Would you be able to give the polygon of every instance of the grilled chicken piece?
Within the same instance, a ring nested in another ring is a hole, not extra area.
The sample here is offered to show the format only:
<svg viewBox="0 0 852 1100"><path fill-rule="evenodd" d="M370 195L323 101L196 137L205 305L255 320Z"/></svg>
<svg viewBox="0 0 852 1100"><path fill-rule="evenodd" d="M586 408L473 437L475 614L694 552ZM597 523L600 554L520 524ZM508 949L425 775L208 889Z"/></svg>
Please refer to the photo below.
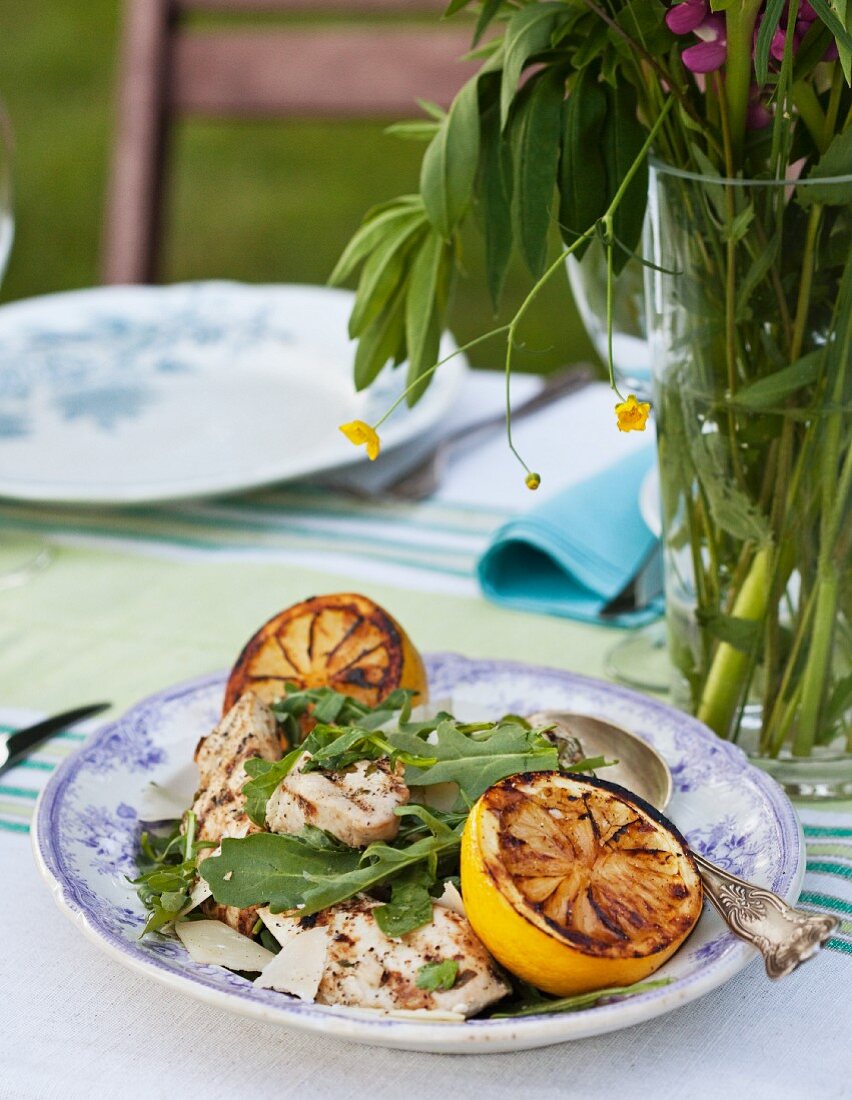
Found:
<svg viewBox="0 0 852 1100"><path fill-rule="evenodd" d="M267 804L266 821L269 830L278 833L294 833L309 825L325 830L352 848L364 847L374 841L394 839L401 823L394 809L409 802L410 793L402 777L403 767L393 767L386 758L378 761L359 761L346 771L334 773L317 771L304 773L300 769L309 756L304 754L274 792Z"/></svg>
<svg viewBox="0 0 852 1100"><path fill-rule="evenodd" d="M437 904L433 906L433 922L399 938L386 938L373 917L372 910L381 903L361 897L303 918L268 917L271 932L284 944L302 928L326 926L330 935L325 965L316 996L316 1003L390 1010L434 1010L471 1016L505 996L510 991L496 964L474 933L466 918L452 910ZM427 991L417 988L416 981L418 970L425 964L455 959L459 966L456 981L450 990Z"/></svg>
<svg viewBox="0 0 852 1100"><path fill-rule="evenodd" d="M198 839L218 841L224 838L242 837L259 830L246 815L241 789L248 778L244 766L246 761L257 756L270 761L278 760L282 755L278 739L276 722L270 708L252 693L246 693L233 707L213 731L199 742L195 752L195 759L200 771L200 783L192 809L196 816ZM211 898L203 903L202 910L209 917L220 920L248 936L256 921L256 907L241 910L234 907L219 905ZM213 848L199 852L199 862L211 854Z"/></svg>
<svg viewBox="0 0 852 1100"><path fill-rule="evenodd" d="M278 741L276 722L270 709L254 694L247 692L212 731L198 743L194 757L200 772L200 783L192 809L196 815L199 839L219 841L224 837L238 837L257 830L247 817L241 789L248 779L244 766L246 761L257 756L270 761L279 760L282 754Z"/></svg>

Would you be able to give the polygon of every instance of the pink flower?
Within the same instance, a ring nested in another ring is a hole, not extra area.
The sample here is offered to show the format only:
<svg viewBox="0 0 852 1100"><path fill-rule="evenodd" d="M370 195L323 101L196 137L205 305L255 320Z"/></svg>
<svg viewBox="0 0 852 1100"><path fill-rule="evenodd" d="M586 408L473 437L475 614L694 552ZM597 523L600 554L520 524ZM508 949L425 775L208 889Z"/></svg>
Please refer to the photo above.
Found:
<svg viewBox="0 0 852 1100"><path fill-rule="evenodd" d="M782 61L786 39L786 31L779 28L774 33L770 47L770 55L778 61Z"/></svg>
<svg viewBox="0 0 852 1100"><path fill-rule="evenodd" d="M670 30L675 34L682 35L692 32L703 22L709 13L709 9L705 0L684 0L674 5L666 14L665 21Z"/></svg>
<svg viewBox="0 0 852 1100"><path fill-rule="evenodd" d="M725 63L727 52L725 18L718 14L709 14L699 26L695 28L693 33L701 40L698 44L689 47L682 52L682 59L687 68L694 73L706 73L716 71Z"/></svg>
<svg viewBox="0 0 852 1100"><path fill-rule="evenodd" d="M677 35L693 34L701 41L684 49L681 56L686 67L696 75L715 71L723 65L727 54L724 16L711 13L707 0L682 0L667 11L665 21L670 30Z"/></svg>
<svg viewBox="0 0 852 1100"><path fill-rule="evenodd" d="M800 0L793 35L793 53L796 54L804 38L818 17L816 12L807 0ZM770 56L780 64L783 60L785 45L789 32L789 8L782 17L780 25L774 33L770 47ZM832 42L825 51L822 60L827 61L837 60L838 55L836 43ZM759 22L754 39L756 44L759 27Z"/></svg>
<svg viewBox="0 0 852 1100"><path fill-rule="evenodd" d="M748 105L746 119L748 130L759 130L766 129L772 122L772 114L765 105L758 101Z"/></svg>
<svg viewBox="0 0 852 1100"><path fill-rule="evenodd" d="M767 128L772 122L772 114L765 104L760 101L760 89L757 84L751 84L747 114L747 125L750 130L759 130Z"/></svg>

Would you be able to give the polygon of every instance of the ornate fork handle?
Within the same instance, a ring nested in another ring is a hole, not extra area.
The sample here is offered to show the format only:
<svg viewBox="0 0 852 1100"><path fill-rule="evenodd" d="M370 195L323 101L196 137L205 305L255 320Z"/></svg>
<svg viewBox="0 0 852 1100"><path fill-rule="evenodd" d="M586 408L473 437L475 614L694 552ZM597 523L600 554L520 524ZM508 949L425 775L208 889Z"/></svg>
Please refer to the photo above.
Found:
<svg viewBox="0 0 852 1100"><path fill-rule="evenodd" d="M728 926L736 935L755 946L763 956L768 976L773 979L783 977L816 953L838 926L839 919L826 915L819 915L792 907L771 891L748 883L713 864L693 851L707 895Z"/></svg>

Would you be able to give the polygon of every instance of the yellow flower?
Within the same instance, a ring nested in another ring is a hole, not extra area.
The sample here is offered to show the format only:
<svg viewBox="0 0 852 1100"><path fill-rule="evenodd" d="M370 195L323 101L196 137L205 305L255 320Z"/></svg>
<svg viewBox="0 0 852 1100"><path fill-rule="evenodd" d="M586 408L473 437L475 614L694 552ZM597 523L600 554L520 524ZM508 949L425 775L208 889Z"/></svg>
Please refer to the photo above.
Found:
<svg viewBox="0 0 852 1100"><path fill-rule="evenodd" d="M540 474L533 472L529 472L524 480L527 488L534 491L539 488L541 481Z"/></svg>
<svg viewBox="0 0 852 1100"><path fill-rule="evenodd" d="M649 403L637 401L636 395L630 394L626 401L616 404L615 408L618 429L623 432L635 430L644 432L651 407Z"/></svg>
<svg viewBox="0 0 852 1100"><path fill-rule="evenodd" d="M377 432L365 422L359 419L340 425L340 430L350 442L357 446L365 445L368 457L372 462L379 455L381 443Z"/></svg>

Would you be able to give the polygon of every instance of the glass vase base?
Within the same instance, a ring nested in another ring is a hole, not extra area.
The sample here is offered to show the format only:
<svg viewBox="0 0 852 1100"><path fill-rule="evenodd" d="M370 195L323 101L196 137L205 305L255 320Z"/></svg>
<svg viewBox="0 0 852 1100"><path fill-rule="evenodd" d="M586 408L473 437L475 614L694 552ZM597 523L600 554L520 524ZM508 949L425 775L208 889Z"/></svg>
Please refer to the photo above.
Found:
<svg viewBox="0 0 852 1100"><path fill-rule="evenodd" d="M835 801L852 799L852 753L827 752L823 755L817 750L808 757L781 756L774 758L749 754L749 759L778 782L789 797L808 800Z"/></svg>
<svg viewBox="0 0 852 1100"><path fill-rule="evenodd" d="M612 646L605 656L605 668L608 676L625 685L647 691L664 694L670 689L671 671L667 648L665 622L659 622L635 631Z"/></svg>

